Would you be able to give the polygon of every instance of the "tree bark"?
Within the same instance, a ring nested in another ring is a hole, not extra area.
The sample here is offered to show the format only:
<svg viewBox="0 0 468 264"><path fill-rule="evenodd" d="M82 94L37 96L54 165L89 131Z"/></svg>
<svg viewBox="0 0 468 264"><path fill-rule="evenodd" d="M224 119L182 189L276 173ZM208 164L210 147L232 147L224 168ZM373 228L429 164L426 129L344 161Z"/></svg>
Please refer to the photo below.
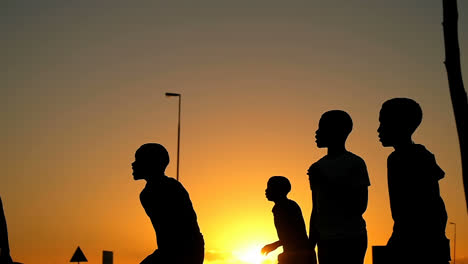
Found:
<svg viewBox="0 0 468 264"><path fill-rule="evenodd" d="M449 88L454 112L460 147L462 166L462 170L465 194L465 201L468 209L468 121L468 108L467 95L464 86L462 76L460 58L460 50L458 38L458 15L457 0L443 0L443 26L445 49L445 62L444 62L447 72Z"/></svg>

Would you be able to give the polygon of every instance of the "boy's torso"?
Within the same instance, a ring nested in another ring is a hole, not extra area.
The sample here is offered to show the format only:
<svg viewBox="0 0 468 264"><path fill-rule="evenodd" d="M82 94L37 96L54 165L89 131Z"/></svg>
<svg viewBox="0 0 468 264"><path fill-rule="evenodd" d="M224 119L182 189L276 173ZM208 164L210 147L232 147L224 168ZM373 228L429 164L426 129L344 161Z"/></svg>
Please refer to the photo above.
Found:
<svg viewBox="0 0 468 264"><path fill-rule="evenodd" d="M280 203L276 203L272 210L274 217L274 221L280 241L283 243L283 249L285 252L290 251L306 250L308 243L308 239L306 231L305 224L301 210L297 203L288 199Z"/></svg>
<svg viewBox="0 0 468 264"><path fill-rule="evenodd" d="M316 212L316 218L313 222L322 239L330 239L343 238L361 235L366 232L366 225L361 213L357 212L349 211L351 199L364 189L366 191L370 183L365 162L358 156L350 152L347 152L335 158L324 157L312 165L309 171L309 178L314 199L314 205ZM350 206L355 207L355 205Z"/></svg>

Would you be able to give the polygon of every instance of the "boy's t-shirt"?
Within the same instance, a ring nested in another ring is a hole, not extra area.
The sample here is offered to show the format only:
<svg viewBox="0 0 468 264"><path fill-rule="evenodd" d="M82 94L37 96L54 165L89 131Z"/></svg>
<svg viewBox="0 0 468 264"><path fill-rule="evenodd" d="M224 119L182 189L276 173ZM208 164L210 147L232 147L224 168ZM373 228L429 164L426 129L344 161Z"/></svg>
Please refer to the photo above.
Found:
<svg viewBox="0 0 468 264"><path fill-rule="evenodd" d="M302 212L299 206L296 202L289 199L280 202L276 202L272 210L274 217L274 223L277 231L278 237L282 244L284 252L288 252L301 251L306 250L308 245L308 239L306 231L305 223L303 217Z"/></svg>
<svg viewBox="0 0 468 264"><path fill-rule="evenodd" d="M195 249L200 250L203 248L204 242L197 220L197 216L194 210L188 193L180 182L166 176L163 176L158 179L147 183L145 187L140 194L141 203L151 221L156 233L156 239L159 250L171 252L182 252L191 251Z"/></svg>
<svg viewBox="0 0 468 264"><path fill-rule="evenodd" d="M346 151L345 153L333 158L326 156L310 166L308 172L310 185L313 195L313 210L311 218L311 229L314 229L320 239L335 239L348 238L366 233L366 224L362 215L367 207L367 189L370 183L366 165L363 159L353 153Z"/></svg>
<svg viewBox="0 0 468 264"><path fill-rule="evenodd" d="M407 240L413 240L415 236L427 240L438 239L445 236L445 230L447 219L447 215L444 203L440 195L438 181L443 178L445 173L437 164L434 155L430 152L422 145L417 144L413 144L405 148L394 151L388 158L388 185L391 210L394 221L394 228L392 236Z"/></svg>
<svg viewBox="0 0 468 264"><path fill-rule="evenodd" d="M393 232L387 244L387 248L393 250L396 256L405 256L409 263L421 261L420 256L428 256L426 252L430 252L430 261L434 263L447 263L450 259L450 243L445 234L447 219L447 214L444 203L440 195L438 181L443 178L445 173L437 164L434 155L422 145L414 144L394 151L388 158L388 185L391 210L394 221Z"/></svg>

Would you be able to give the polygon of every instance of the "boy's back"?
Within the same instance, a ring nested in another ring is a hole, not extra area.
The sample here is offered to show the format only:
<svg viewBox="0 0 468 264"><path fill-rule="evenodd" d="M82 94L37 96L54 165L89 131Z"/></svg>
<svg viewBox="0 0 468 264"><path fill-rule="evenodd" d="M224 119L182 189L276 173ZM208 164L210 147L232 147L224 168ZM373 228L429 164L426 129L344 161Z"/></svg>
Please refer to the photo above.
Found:
<svg viewBox="0 0 468 264"><path fill-rule="evenodd" d="M391 210L394 221L393 233L388 243L389 247L406 248L413 248L414 252L432 252L434 259L440 260L449 259L450 255L449 243L445 235L445 231L447 220L447 214L444 203L440 195L438 181L444 177L444 172L437 164L434 155L430 152L422 145L417 144L413 144L403 149L398 149L391 154L388 159L388 184Z"/></svg>
<svg viewBox="0 0 468 264"><path fill-rule="evenodd" d="M388 157L388 182L390 201L392 213L395 223L394 231L399 235L403 235L407 233L413 236L418 232L418 236L436 236L445 234L445 226L447 219L447 215L444 203L440 195L438 181L444 177L444 172L437 164L434 155L426 149L423 145L414 144L406 148L395 151Z"/></svg>
<svg viewBox="0 0 468 264"><path fill-rule="evenodd" d="M305 223L303 217L302 212L299 206L295 201L288 199L276 203L272 210L274 217L274 221L278 236L279 239L282 243L284 252L291 252L304 251L308 249L308 239L306 231Z"/></svg>
<svg viewBox="0 0 468 264"><path fill-rule="evenodd" d="M143 207L150 218L157 235L158 248L167 251L176 251L191 250L195 247L203 247L204 241L197 222L197 217L192 205L189 195L181 183L172 178L165 176L158 180L158 184L148 183L140 194L140 199Z"/></svg>

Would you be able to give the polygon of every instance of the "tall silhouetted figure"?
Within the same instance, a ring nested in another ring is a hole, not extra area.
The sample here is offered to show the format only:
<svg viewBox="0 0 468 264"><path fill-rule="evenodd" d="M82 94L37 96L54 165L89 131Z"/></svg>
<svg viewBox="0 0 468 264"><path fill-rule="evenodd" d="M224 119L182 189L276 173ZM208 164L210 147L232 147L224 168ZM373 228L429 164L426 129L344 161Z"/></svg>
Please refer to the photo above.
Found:
<svg viewBox="0 0 468 264"><path fill-rule="evenodd" d="M395 98L385 102L380 110L378 134L383 147L392 147L396 150L388 156L388 184L390 203L392 215L394 221L393 232L387 244L387 249L395 263L443 263L447 264L450 258L450 249L449 242L445 235L447 216L444 203L440 195L438 181L444 177L444 171L437 165L434 155L423 146L412 141L412 135L422 121L422 111L418 103L409 98Z"/></svg>
<svg viewBox="0 0 468 264"><path fill-rule="evenodd" d="M291 191L291 185L288 179L282 176L274 176L269 179L265 193L267 199L275 203L272 211L274 216L274 221L279 240L273 243L267 245L260 251L264 254L267 254L281 246L283 247L283 252L278 257L278 264L309 264L316 263L315 252L309 246L304 219L300 208L296 202L287 198L287 194Z"/></svg>
<svg viewBox="0 0 468 264"><path fill-rule="evenodd" d="M3 205L2 201L0 196L0 213L1 211L0 220L0 263L3 264L8 264L12 263L12 259L10 255L10 251L9 244L7 228L6 219L4 214Z"/></svg>
<svg viewBox="0 0 468 264"><path fill-rule="evenodd" d="M135 153L135 160L132 164L134 180L144 179L148 182L140 195L141 203L151 221L156 233L158 248L155 252L142 261L141 264L199 264L203 263L204 257L204 241L197 222L197 217L192 205L189 195L181 183L165 175L165 170L169 162L169 156L167 151L162 145L155 143L149 143L141 146Z"/></svg>
<svg viewBox="0 0 468 264"><path fill-rule="evenodd" d="M367 237L366 224L362 215L366 211L368 200L368 187L370 183L365 162L362 158L346 150L345 143L348 136L352 130L353 124L351 117L345 112L340 110L333 110L322 114L316 133L316 143L319 148L328 148L328 154L310 166L308 172L313 202L313 208L310 221L309 239L312 247L318 246L318 258L320 264L362 264L367 250Z"/></svg>

